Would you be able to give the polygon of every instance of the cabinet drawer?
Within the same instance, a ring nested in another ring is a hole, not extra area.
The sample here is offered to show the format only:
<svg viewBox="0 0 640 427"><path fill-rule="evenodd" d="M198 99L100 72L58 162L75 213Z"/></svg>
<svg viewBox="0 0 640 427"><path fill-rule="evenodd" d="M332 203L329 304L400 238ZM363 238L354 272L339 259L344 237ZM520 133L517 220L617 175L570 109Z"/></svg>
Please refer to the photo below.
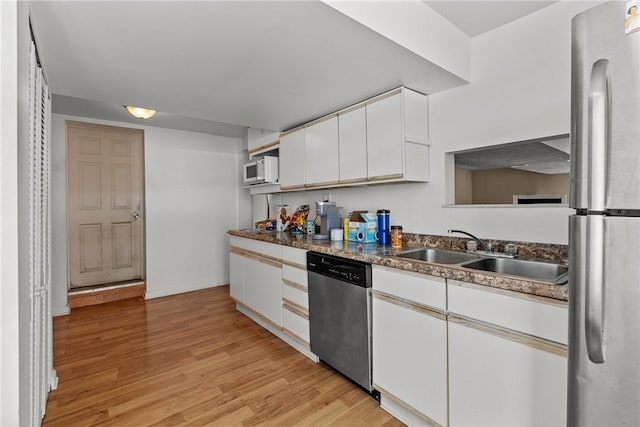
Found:
<svg viewBox="0 0 640 427"><path fill-rule="evenodd" d="M540 297L534 297L526 295L510 295L496 291L491 288L483 289L478 286L449 280L448 295L449 312L500 326L563 344L567 344L568 336L568 312L566 303Z"/></svg>
<svg viewBox="0 0 640 427"><path fill-rule="evenodd" d="M303 290L301 286L292 284L291 283L283 282L282 289L282 296L284 300L288 300L308 310L308 291Z"/></svg>
<svg viewBox="0 0 640 427"><path fill-rule="evenodd" d="M308 284L307 274L307 270L304 270L284 264L282 266L282 274L283 280L297 284L302 286L306 288Z"/></svg>
<svg viewBox="0 0 640 427"><path fill-rule="evenodd" d="M282 258L283 262L287 263L296 264L301 267L306 268L306 255L307 251L303 249L300 249L287 246L282 246Z"/></svg>
<svg viewBox="0 0 640 427"><path fill-rule="evenodd" d="M264 242L256 242L259 243L257 251L264 255L280 260L282 252L281 250L282 246L277 244L270 243Z"/></svg>
<svg viewBox="0 0 640 427"><path fill-rule="evenodd" d="M260 241L251 239L245 239L244 237L230 236L229 239L229 245L255 252L260 252Z"/></svg>
<svg viewBox="0 0 640 427"><path fill-rule="evenodd" d="M373 289L407 300L441 310L446 310L446 288L445 279L393 269L378 266L374 265L372 269L372 279Z"/></svg>
<svg viewBox="0 0 640 427"><path fill-rule="evenodd" d="M304 317L288 308L285 304L283 307L283 329L288 333L296 337L308 345L310 341L309 322L308 318Z"/></svg>

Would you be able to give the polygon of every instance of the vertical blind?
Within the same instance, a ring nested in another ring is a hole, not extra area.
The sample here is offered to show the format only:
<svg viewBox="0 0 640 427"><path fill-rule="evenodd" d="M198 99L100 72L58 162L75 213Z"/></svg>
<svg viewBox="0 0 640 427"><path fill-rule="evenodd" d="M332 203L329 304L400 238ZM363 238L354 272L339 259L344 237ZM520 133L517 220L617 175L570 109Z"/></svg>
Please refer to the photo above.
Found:
<svg viewBox="0 0 640 427"><path fill-rule="evenodd" d="M29 81L29 248L29 282L31 303L30 350L29 357L32 401L31 414L31 425L40 425L45 412L47 397L52 385L55 385L57 378L53 369L52 344L51 289L51 241L50 176L50 132L51 100L42 69L38 64L35 44L31 43Z"/></svg>

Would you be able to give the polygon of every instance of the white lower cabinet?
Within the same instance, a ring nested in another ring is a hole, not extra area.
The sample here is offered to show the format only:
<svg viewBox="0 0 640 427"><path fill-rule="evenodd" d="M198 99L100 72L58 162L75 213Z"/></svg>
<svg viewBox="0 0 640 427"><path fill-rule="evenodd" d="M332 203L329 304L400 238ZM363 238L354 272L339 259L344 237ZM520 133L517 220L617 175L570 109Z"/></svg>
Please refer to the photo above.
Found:
<svg viewBox="0 0 640 427"><path fill-rule="evenodd" d="M395 416L410 425L428 424L458 426L560 426L566 424L566 397L567 375L566 340L568 324L566 303L553 300L489 288L381 266L373 265L372 340L373 377L374 387L381 392L381 406ZM314 360L319 360L309 350L308 291L305 250L232 236L230 240L230 294L240 304L238 309Z"/></svg>
<svg viewBox="0 0 640 427"><path fill-rule="evenodd" d="M244 302L243 270L243 256L236 253L232 251L229 255L230 269L230 296L240 302Z"/></svg>
<svg viewBox="0 0 640 427"><path fill-rule="evenodd" d="M373 376L375 387L384 394L388 394L404 403L436 423L446 426L447 420L447 328L446 321L416 307L411 307L389 299L382 299L374 294L373 303Z"/></svg>
<svg viewBox="0 0 640 427"><path fill-rule="evenodd" d="M382 406L386 409L385 399L400 403L413 417L417 414L418 418L415 422L402 420L411 424L418 423L447 425L447 331L446 314L440 307L446 307L446 285L444 279L373 266L373 317L372 321L373 369L373 378L374 386L382 395ZM395 416L403 420L403 415L391 410Z"/></svg>
<svg viewBox="0 0 640 427"><path fill-rule="evenodd" d="M230 296L248 307L278 327L282 327L282 292L281 288L282 274L282 266L280 262L281 246L274 244L232 236L230 240L231 251L229 255L230 263Z"/></svg>
<svg viewBox="0 0 640 427"><path fill-rule="evenodd" d="M567 326L567 306L561 302L511 293L503 293L450 281L449 286L449 320L448 324L449 356L449 420L451 426L566 426L567 363L566 347L563 343Z"/></svg>
<svg viewBox="0 0 640 427"><path fill-rule="evenodd" d="M467 326L449 322L449 350L450 426L566 426L566 386L567 358Z"/></svg>
<svg viewBox="0 0 640 427"><path fill-rule="evenodd" d="M251 308L278 326L282 326L282 313L281 306L282 302L281 285L281 264L271 261L246 257L243 261L244 283L244 303Z"/></svg>

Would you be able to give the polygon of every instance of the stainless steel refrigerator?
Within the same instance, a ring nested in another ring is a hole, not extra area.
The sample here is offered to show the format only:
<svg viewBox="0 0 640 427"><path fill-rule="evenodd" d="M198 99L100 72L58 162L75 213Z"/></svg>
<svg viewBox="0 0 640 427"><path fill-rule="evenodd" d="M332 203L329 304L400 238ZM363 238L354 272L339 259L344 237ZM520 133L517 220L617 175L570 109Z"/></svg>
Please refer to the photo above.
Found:
<svg viewBox="0 0 640 427"><path fill-rule="evenodd" d="M567 424L571 426L640 426L640 32L629 26L630 1L614 1L590 9L576 16L572 22L572 96L571 207L576 211L570 218L569 340Z"/></svg>

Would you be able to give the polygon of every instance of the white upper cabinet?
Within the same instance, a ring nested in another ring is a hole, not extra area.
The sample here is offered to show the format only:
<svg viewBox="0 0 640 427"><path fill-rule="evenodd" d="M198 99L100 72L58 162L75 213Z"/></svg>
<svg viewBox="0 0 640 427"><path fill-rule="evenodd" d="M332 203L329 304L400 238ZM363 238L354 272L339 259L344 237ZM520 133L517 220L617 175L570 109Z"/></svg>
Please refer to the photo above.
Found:
<svg viewBox="0 0 640 427"><path fill-rule="evenodd" d="M319 119L304 126L280 135L280 182L282 191L306 188L339 186L362 182L382 182L405 181L428 182L429 174L428 106L426 96L405 88L399 88Z"/></svg>
<svg viewBox="0 0 640 427"><path fill-rule="evenodd" d="M368 181L386 180L429 181L428 113L427 97L423 95L405 88L401 88L374 99L366 104L367 163L368 167Z"/></svg>
<svg viewBox="0 0 640 427"><path fill-rule="evenodd" d="M338 130L338 116L334 115L310 124L305 128L305 155L306 183L307 187L314 186L325 186L338 184L339 178L339 153Z"/></svg>
<svg viewBox="0 0 640 427"><path fill-rule="evenodd" d="M305 182L305 128L300 128L289 133L282 134L280 138L279 160L280 168L280 181L281 189L287 189L304 188Z"/></svg>
<svg viewBox="0 0 640 427"><path fill-rule="evenodd" d="M341 183L358 182L367 180L367 154L366 112L364 105L358 108L338 114L339 144L339 178Z"/></svg>

